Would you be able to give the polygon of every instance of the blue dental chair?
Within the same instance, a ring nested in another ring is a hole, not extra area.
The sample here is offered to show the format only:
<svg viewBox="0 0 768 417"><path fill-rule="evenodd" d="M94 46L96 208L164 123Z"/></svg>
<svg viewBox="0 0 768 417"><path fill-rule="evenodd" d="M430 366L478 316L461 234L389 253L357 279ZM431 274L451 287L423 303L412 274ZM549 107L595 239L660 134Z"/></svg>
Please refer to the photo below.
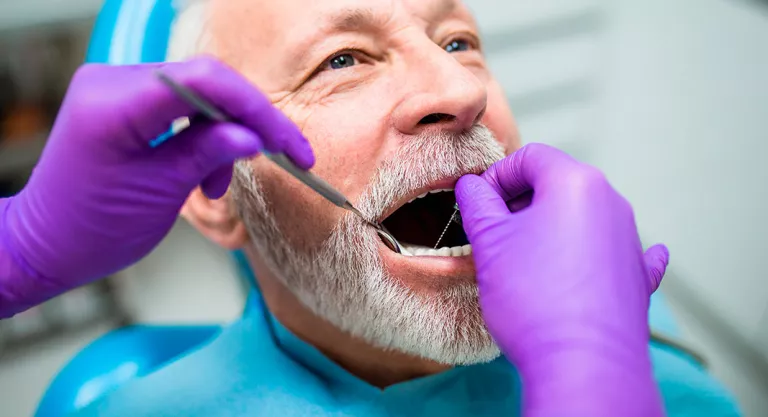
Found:
<svg viewBox="0 0 768 417"><path fill-rule="evenodd" d="M160 326L132 325L110 332L93 342L74 357L51 382L38 407L35 417L54 417L65 416L85 406L131 379L151 373L211 339L221 331L221 326L215 325L185 326ZM171 27L175 13L171 0L106 0L97 19L86 59L88 63L132 64L164 61ZM244 280L250 283L254 282L250 268L242 254L234 252L233 257ZM246 312L251 305L249 301L245 306Z"/></svg>
<svg viewBox="0 0 768 417"><path fill-rule="evenodd" d="M215 337L223 327L218 325L180 326L154 325L131 325L113 331L97 339L78 353L55 377L44 394L34 417L64 417L80 409L132 379L147 375L176 360ZM233 252L233 258L242 279L251 285L256 282L244 254L238 252ZM246 303L243 314L247 315L251 309L258 308L256 300L259 296L254 290Z"/></svg>

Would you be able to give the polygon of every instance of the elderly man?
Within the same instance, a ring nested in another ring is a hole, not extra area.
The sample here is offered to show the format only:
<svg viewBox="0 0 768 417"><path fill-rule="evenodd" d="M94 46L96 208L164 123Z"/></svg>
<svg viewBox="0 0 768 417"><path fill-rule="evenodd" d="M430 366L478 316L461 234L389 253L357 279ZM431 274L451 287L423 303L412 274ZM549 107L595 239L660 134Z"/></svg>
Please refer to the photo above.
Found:
<svg viewBox="0 0 768 417"><path fill-rule="evenodd" d="M244 76L279 112L254 93L242 80L210 59L167 70L220 105L243 125L197 122L156 153L137 147L99 153L107 162L92 171L75 168L82 177L107 171L78 203L115 228L106 233L92 233L91 218L46 235L60 240L78 231L96 242L47 259L26 247L48 248L18 226L21 244L7 246L17 262L6 268L46 281L42 297L55 293L62 285L39 278L81 274L84 280L136 261L166 233L187 192L201 182L205 195L220 197L230 182L231 160L266 150L282 151L338 188L370 219L382 221L403 245L403 254L392 252L365 223L333 206L261 157L238 161L230 189L232 199L215 203L225 216L211 222L199 209L209 203L202 191L191 195L184 214L207 236L229 248L245 250L258 282L263 307L231 326L209 344L153 374L129 383L83 410L81 415L202 416L288 415L293 416L516 416L524 409L527 416L660 416L656 377L669 416L735 416L738 412L720 388L682 352L647 347L648 298L662 277L668 256L661 246L642 253L629 206L598 173L543 145L520 149L515 123L500 86L487 69L477 28L465 5L453 0L341 0L311 1L212 0L191 2L180 11L170 45L171 61L211 54ZM40 195L55 193L57 168L51 162L34 177L25 193L6 207L11 225L37 225ZM148 92L163 116L185 112L138 67L112 72L97 68L80 76L91 81L118 75L137 92ZM74 265L98 245L109 246L112 235L122 243L125 256L100 258L90 270ZM161 131L159 123L131 127L125 141ZM72 162L60 139L43 158ZM464 228L448 223L457 202L462 210ZM138 198L147 216L126 216L139 208L119 203ZM111 132L109 123L87 131L93 137ZM297 125L311 144L313 153L284 115ZM132 231L115 220L137 218ZM94 207L93 200L115 205L107 209Z"/></svg>

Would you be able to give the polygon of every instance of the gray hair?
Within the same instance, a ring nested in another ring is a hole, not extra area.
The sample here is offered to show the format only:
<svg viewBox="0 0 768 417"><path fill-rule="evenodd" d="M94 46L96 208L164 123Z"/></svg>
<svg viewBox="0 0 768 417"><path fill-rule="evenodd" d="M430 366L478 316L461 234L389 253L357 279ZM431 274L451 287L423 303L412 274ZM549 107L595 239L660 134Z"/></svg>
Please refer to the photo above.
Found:
<svg viewBox="0 0 768 417"><path fill-rule="evenodd" d="M172 62L176 62L185 60L197 55L206 50L211 46L210 38L207 28L207 9L210 4L210 0L174 0L174 7L176 10L176 18L171 29L166 56L166 60Z"/></svg>
<svg viewBox="0 0 768 417"><path fill-rule="evenodd" d="M317 316L323 318L338 328L375 346L407 353L451 365L465 365L485 362L495 359L500 353L487 330L480 311L477 286L473 283L449 286L434 294L420 294L399 283L396 277L390 276L379 253L380 240L375 233L351 214L344 215L324 242L318 246L302 248L292 245L276 220L275 213L279 208L272 206L250 164L240 162L235 169L231 190L236 207L256 248L275 277ZM465 173L479 173L504 156L503 150L486 127L478 124L466 133L425 134L415 137L380 165L355 204L367 217L378 218L386 209L412 191L444 178L456 177Z"/></svg>

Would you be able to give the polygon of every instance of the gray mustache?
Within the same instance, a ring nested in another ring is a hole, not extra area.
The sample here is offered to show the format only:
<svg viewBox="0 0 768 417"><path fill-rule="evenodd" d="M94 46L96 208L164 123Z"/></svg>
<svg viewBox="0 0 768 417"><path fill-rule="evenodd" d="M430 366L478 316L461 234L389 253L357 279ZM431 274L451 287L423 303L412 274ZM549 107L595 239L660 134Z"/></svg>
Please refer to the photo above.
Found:
<svg viewBox="0 0 768 417"><path fill-rule="evenodd" d="M492 132L482 124L477 124L467 131L460 133L446 132L416 136L412 138L391 157L384 161L376 171L368 187L363 191L356 205L365 215L374 218L381 216L386 209L415 190L447 178L457 178L466 174L480 174L489 168L492 164L505 156L504 149L496 140Z"/></svg>

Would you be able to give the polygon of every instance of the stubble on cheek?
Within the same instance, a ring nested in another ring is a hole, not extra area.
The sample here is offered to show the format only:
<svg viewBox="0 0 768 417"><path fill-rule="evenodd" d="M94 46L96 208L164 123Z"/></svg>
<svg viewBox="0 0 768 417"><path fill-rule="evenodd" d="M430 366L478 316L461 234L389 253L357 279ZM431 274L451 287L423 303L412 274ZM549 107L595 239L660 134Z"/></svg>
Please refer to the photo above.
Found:
<svg viewBox="0 0 768 417"><path fill-rule="evenodd" d="M278 227L290 245L299 251L312 251L318 249L330 235L333 228L345 210L336 207L303 184L264 158L258 157L256 161L251 162L265 199Z"/></svg>

